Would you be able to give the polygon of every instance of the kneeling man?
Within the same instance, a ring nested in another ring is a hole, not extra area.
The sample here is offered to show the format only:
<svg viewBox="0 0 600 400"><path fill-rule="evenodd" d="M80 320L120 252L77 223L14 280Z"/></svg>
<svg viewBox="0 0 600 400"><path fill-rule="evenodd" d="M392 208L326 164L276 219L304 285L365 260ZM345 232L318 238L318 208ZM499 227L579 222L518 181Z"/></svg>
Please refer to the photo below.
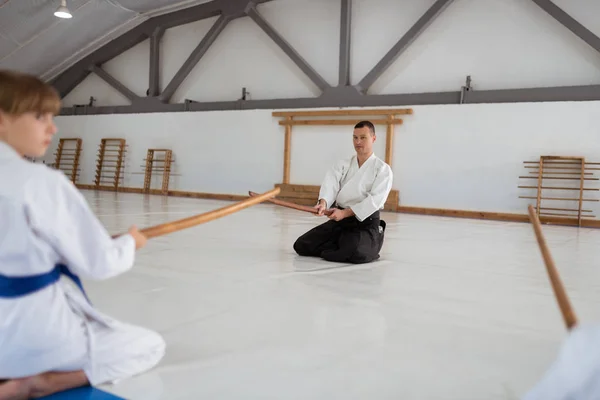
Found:
<svg viewBox="0 0 600 400"><path fill-rule="evenodd" d="M378 259L383 244L386 222L381 220L379 210L383 208L392 186L393 175L391 167L373 153L373 144L376 140L375 129L370 121L362 121L355 125L353 135L354 146L356 153L351 158L340 161L328 171L321 186L317 206L318 215L323 215L327 208L332 208L332 213L328 216L329 221L312 229L297 239L294 245L295 251L302 256L321 257L327 261L354 263L367 263Z"/></svg>

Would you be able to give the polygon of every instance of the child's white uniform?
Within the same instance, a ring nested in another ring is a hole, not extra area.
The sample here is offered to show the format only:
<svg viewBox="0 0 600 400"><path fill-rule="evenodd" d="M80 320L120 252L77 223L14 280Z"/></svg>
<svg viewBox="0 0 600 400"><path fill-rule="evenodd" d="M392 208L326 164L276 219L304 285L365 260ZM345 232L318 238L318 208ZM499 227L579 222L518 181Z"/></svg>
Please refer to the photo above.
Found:
<svg viewBox="0 0 600 400"><path fill-rule="evenodd" d="M591 400L600 399L600 324L577 326L569 333L563 343L556 359L542 378L523 398L523 400Z"/></svg>
<svg viewBox="0 0 600 400"><path fill-rule="evenodd" d="M93 308L79 289L65 275L58 281L32 293L11 297L7 295L18 281L12 278L27 277L47 273L61 263L67 266L70 271L84 279L106 279L125 272L133 266L135 255L135 241L129 234L113 240L91 211L82 195L62 172L23 159L10 147L0 140L0 379L25 377L49 371L70 371L83 369L93 385L119 380L151 369L162 359L165 349L164 341L157 333L114 320Z"/></svg>

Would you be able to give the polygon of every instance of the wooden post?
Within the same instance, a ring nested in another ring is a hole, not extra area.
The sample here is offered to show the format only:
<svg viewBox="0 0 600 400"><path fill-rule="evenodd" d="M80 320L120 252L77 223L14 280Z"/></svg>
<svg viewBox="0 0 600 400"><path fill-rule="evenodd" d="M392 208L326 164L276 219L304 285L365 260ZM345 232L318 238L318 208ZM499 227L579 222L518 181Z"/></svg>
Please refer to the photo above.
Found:
<svg viewBox="0 0 600 400"><path fill-rule="evenodd" d="M581 166L580 187L579 199L578 216L578 226L581 227L582 219L582 210L583 196L585 172L585 158L581 158Z"/></svg>
<svg viewBox="0 0 600 400"><path fill-rule="evenodd" d="M98 187L100 186L102 171L103 167L103 163L106 146L106 140L102 138L99 152L99 156L98 156L96 172L95 181L95 186Z"/></svg>
<svg viewBox="0 0 600 400"><path fill-rule="evenodd" d="M168 190L170 177L170 169L172 157L172 152L171 150L167 150L166 149L164 158L165 158L164 164L163 169L164 167L163 175L162 188L162 192L165 196L166 195L168 194Z"/></svg>
<svg viewBox="0 0 600 400"><path fill-rule="evenodd" d="M144 190L147 194L150 190L151 180L152 174L153 162L154 150L150 149L148 149L147 153L146 164L144 182Z"/></svg>
<svg viewBox="0 0 600 400"><path fill-rule="evenodd" d="M73 163L71 174L71 179L73 183L76 183L77 179L79 165L79 161L81 152L82 143L82 139L78 138L76 141L76 145Z"/></svg>
<svg viewBox="0 0 600 400"><path fill-rule="evenodd" d="M291 134L292 126L293 125L289 124L285 126L285 133L284 152L283 183L286 184L290 182L290 175L291 153ZM291 122L293 117L289 116L285 120Z"/></svg>
<svg viewBox="0 0 600 400"><path fill-rule="evenodd" d="M119 189L118 188L120 177L122 166L125 147L125 141L126 140L122 139L119 141L117 165L115 170L114 185L115 190Z"/></svg>
<svg viewBox="0 0 600 400"><path fill-rule="evenodd" d="M62 153L64 142L65 141L61 140L60 139L56 155L55 163L55 167L56 169L60 169L60 165L62 154Z"/></svg>
<svg viewBox="0 0 600 400"><path fill-rule="evenodd" d="M539 163L538 178L537 197L536 208L536 212L539 217L540 213L540 212L542 193L543 168L544 158L540 157Z"/></svg>
<svg viewBox="0 0 600 400"><path fill-rule="evenodd" d="M388 165L392 166L393 152L394 127L393 119L394 121L394 115L388 115L387 119L388 123L387 124L386 140L385 157L385 161Z"/></svg>

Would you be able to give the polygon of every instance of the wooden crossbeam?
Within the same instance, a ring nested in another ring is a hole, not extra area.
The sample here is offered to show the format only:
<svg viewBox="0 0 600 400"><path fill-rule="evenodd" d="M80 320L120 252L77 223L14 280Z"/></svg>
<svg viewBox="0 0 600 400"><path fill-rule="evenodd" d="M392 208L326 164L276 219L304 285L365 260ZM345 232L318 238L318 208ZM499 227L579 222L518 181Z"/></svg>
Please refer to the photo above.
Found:
<svg viewBox="0 0 600 400"><path fill-rule="evenodd" d="M296 125L313 126L318 126L331 125L335 126L344 125L354 125L363 120L350 119L332 120L334 119L322 120L291 120L287 120L279 121L279 125L288 126L286 125L298 126ZM370 119L369 121L376 125L399 125L403 123L403 119Z"/></svg>
<svg viewBox="0 0 600 400"><path fill-rule="evenodd" d="M305 117L328 116L359 116L382 115L413 115L413 109L355 109L347 110L343 110L321 110L299 111L280 111L271 113L273 117Z"/></svg>

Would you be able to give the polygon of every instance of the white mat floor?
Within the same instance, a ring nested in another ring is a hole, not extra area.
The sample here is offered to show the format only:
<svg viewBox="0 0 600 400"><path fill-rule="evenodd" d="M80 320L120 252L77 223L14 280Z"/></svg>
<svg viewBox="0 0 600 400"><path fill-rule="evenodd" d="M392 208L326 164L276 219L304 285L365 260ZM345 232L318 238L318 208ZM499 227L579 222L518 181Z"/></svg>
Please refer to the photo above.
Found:
<svg viewBox="0 0 600 400"><path fill-rule="evenodd" d="M85 282L94 305L116 318L160 331L167 341L167 356L152 372L102 389L133 400L168 399L332 399L474 400L517 399L537 380L554 357L565 331L530 225L383 213L388 226L381 260L364 266L343 265L298 257L291 246L297 237L324 219L272 205L259 205L216 221L150 241L138 255L136 265L130 273L105 282ZM544 232L578 316L582 322L600 321L600 230L545 226ZM124 232L132 222L142 228L222 207L229 202L124 194L83 192L110 233Z"/></svg>

